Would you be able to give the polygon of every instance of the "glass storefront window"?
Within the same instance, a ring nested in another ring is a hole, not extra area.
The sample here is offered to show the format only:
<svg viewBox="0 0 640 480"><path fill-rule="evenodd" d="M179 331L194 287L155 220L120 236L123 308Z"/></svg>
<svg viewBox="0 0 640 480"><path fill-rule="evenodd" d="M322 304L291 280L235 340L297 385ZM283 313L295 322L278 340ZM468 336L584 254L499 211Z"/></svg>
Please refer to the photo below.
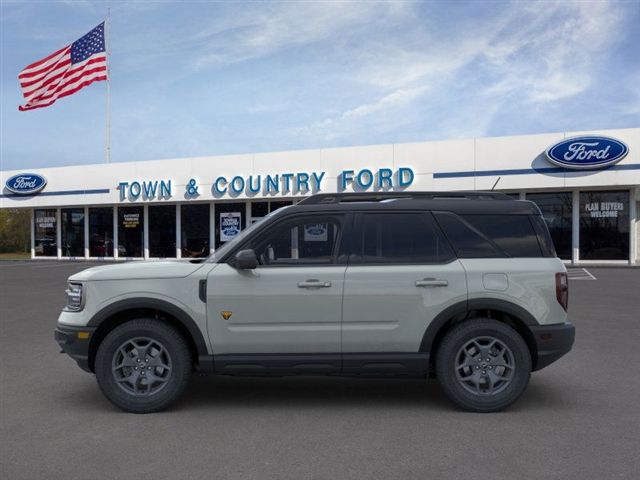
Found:
<svg viewBox="0 0 640 480"><path fill-rule="evenodd" d="M580 260L629 260L629 230L630 226L629 205L629 191L593 191L580 193Z"/></svg>
<svg viewBox="0 0 640 480"><path fill-rule="evenodd" d="M214 207L216 208L215 229L215 247L218 248L223 244L232 239L246 227L245 222L246 222L245 215L246 208L245 203L219 203Z"/></svg>
<svg viewBox="0 0 640 480"><path fill-rule="evenodd" d="M158 206L149 206L148 212L149 218L149 256L164 258L176 256L176 209L175 205L160 205Z"/></svg>
<svg viewBox="0 0 640 480"><path fill-rule="evenodd" d="M89 208L89 255L92 257L113 257L113 208L108 207L102 208Z"/></svg>
<svg viewBox="0 0 640 480"><path fill-rule="evenodd" d="M526 193L526 200L534 201L540 209L546 222L558 256L559 258L570 260L572 257L572 192L550 192L548 193Z"/></svg>
<svg viewBox="0 0 640 480"><path fill-rule="evenodd" d="M56 209L36 209L34 212L34 246L35 256L57 256L57 234L56 213Z"/></svg>
<svg viewBox="0 0 640 480"><path fill-rule="evenodd" d="M143 257L144 253L144 212L143 207L122 207L118 208L118 255L121 257Z"/></svg>
<svg viewBox="0 0 640 480"><path fill-rule="evenodd" d="M292 205L293 201L270 201L270 212L272 212L286 206L291 205Z"/></svg>
<svg viewBox="0 0 640 480"><path fill-rule="evenodd" d="M189 204L181 206L181 247L182 257L189 258L209 256L210 213L208 204Z"/></svg>
<svg viewBox="0 0 640 480"><path fill-rule="evenodd" d="M84 208L61 209L61 224L62 236L61 240L62 252L62 256L67 257L84 257L84 220L85 222Z"/></svg>
<svg viewBox="0 0 640 480"><path fill-rule="evenodd" d="M251 212L252 224L264 217L269 213L269 201L263 201L259 202L251 202Z"/></svg>

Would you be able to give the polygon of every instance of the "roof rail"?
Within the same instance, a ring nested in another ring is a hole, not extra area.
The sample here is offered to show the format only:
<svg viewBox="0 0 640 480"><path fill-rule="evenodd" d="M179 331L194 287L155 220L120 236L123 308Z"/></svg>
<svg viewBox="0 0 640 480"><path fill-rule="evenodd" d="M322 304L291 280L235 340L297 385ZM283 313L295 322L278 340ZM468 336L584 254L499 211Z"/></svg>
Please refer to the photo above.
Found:
<svg viewBox="0 0 640 480"><path fill-rule="evenodd" d="M452 198L459 199L494 200L513 200L513 198L505 194L496 192L470 191L442 191L438 192L356 192L316 194L301 200L298 204L303 204L307 205L316 204L331 204L347 202L377 202L389 200L402 199L448 199Z"/></svg>

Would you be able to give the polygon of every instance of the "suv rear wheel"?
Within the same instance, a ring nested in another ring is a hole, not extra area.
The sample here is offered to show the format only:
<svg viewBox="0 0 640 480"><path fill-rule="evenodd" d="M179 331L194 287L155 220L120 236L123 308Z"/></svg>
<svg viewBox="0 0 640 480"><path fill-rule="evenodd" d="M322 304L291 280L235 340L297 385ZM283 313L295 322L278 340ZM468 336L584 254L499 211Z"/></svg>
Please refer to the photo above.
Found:
<svg viewBox="0 0 640 480"><path fill-rule="evenodd" d="M441 386L450 399L463 409L478 412L492 412L502 410L517 400L527 387L531 370L531 358L529 350L524 340L513 328L495 320L482 318L468 320L453 327L445 336L438 349L436 360L436 373Z"/></svg>
<svg viewBox="0 0 640 480"><path fill-rule="evenodd" d="M123 410L135 413L148 413L162 410L168 406L183 392L190 378L192 367L192 359L187 345L181 334L171 326L154 319L136 319L120 325L108 334L101 343L96 354L95 367L97 381L105 396L114 404Z"/></svg>

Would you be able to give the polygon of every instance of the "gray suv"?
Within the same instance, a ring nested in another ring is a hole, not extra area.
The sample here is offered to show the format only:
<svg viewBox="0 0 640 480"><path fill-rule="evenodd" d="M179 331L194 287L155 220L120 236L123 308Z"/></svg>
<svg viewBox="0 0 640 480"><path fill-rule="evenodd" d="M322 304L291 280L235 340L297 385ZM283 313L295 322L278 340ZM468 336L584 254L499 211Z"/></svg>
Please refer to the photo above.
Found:
<svg viewBox="0 0 640 480"><path fill-rule="evenodd" d="M183 392L193 371L210 374L259 376L314 375L437 378L449 398L463 409L480 412L501 411L524 393L531 373L550 364L572 349L575 328L567 321L568 281L565 267L556 254L542 215L535 204L495 193L469 192L445 193L389 193L317 194L277 211L248 228L205 260L135 262L89 268L68 278L67 303L57 322L55 340L84 370L94 373L105 396L121 409L141 414L167 408Z"/></svg>

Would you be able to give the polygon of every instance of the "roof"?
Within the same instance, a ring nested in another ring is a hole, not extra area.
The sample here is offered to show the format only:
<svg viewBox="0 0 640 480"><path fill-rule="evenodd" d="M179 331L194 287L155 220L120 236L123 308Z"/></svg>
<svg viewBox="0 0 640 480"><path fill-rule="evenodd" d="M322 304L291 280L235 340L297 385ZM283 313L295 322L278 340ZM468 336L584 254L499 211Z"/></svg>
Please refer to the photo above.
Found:
<svg viewBox="0 0 640 480"><path fill-rule="evenodd" d="M294 210L311 212L322 211L361 211L382 210L387 211L408 210L446 211L462 214L513 214L522 215L541 214L538 208L533 202L516 200L504 194L495 192L463 191L456 192L390 192L364 193L320 194L306 198L286 211Z"/></svg>

